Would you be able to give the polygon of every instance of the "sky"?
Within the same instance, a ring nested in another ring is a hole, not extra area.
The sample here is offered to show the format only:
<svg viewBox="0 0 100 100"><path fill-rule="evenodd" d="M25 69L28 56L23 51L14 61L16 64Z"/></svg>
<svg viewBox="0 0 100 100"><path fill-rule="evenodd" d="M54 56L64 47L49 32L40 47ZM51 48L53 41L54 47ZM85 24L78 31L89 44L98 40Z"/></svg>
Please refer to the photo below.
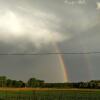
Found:
<svg viewBox="0 0 100 100"><path fill-rule="evenodd" d="M17 53L34 53L38 54L45 53L55 53L58 51L62 53L73 53L100 52L100 46L99 48L100 40L100 0L0 0L0 54ZM65 70L68 75L68 81L74 81L72 82L80 81L84 81L95 80L100 79L100 63L99 58L100 60L100 54L60 54L62 57L65 64L65 68L64 70L62 68L58 55L54 54L48 55L12 55L8 54L10 55L0 55L0 76L5 75L9 78L26 81L27 80L31 77L33 77L44 80L47 82L65 82L64 73Z"/></svg>

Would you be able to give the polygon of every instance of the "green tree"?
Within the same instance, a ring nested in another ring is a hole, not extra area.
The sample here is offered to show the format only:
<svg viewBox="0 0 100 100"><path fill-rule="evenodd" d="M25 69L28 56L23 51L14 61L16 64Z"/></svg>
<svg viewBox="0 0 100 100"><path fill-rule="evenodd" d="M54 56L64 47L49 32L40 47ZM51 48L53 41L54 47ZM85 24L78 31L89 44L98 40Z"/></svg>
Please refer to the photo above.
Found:
<svg viewBox="0 0 100 100"><path fill-rule="evenodd" d="M42 80L38 80L35 78L30 78L27 83L27 86L30 87L42 87L42 84L45 82Z"/></svg>
<svg viewBox="0 0 100 100"><path fill-rule="evenodd" d="M0 76L0 87L6 87L6 81L7 81L5 76Z"/></svg>
<svg viewBox="0 0 100 100"><path fill-rule="evenodd" d="M8 87L12 87L13 85L13 83L11 79L7 79L6 86Z"/></svg>

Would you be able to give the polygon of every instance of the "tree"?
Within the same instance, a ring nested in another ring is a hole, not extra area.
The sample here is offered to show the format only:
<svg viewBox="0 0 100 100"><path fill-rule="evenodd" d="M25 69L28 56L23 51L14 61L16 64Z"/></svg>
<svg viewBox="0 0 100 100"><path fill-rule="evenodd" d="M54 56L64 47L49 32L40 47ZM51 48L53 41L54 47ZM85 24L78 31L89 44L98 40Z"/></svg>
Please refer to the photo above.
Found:
<svg viewBox="0 0 100 100"><path fill-rule="evenodd" d="M27 83L27 86L30 87L42 87L42 84L45 82L42 80L38 80L34 78L30 78Z"/></svg>
<svg viewBox="0 0 100 100"><path fill-rule="evenodd" d="M7 79L6 86L8 87L12 87L13 85L13 83L11 79Z"/></svg>
<svg viewBox="0 0 100 100"><path fill-rule="evenodd" d="M5 87L6 85L6 77L4 76L0 76L0 87Z"/></svg>

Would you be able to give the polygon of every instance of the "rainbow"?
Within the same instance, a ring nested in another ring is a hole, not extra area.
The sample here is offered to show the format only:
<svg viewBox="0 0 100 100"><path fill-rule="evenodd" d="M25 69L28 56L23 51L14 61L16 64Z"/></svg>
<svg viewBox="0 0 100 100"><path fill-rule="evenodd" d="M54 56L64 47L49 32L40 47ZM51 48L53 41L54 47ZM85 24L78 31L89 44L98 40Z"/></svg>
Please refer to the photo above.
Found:
<svg viewBox="0 0 100 100"><path fill-rule="evenodd" d="M64 62L63 56L64 55L60 54L60 50L59 49L56 43L55 46L56 53L58 53L59 53L59 54L57 54L59 62L61 67L61 69L63 73L64 82L68 82L68 76L67 67Z"/></svg>
<svg viewBox="0 0 100 100"><path fill-rule="evenodd" d="M61 67L61 68L64 73L63 76L64 74L64 82L68 82L68 76L67 67L65 65L63 57L60 53L58 56Z"/></svg>
<svg viewBox="0 0 100 100"><path fill-rule="evenodd" d="M58 46L57 43L55 41L53 41L53 45L56 53L59 53L57 54L59 62L61 68L61 70L63 73L64 82L68 82L68 72L67 72L67 67L64 62L63 55L62 54L60 54L60 51ZM53 39L54 40L54 39Z"/></svg>

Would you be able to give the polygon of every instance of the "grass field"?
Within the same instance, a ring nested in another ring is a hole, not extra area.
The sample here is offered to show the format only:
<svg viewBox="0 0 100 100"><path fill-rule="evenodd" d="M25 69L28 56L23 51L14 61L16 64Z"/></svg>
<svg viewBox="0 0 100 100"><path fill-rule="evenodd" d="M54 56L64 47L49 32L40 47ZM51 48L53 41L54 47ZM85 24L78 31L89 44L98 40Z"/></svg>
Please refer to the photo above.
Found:
<svg viewBox="0 0 100 100"><path fill-rule="evenodd" d="M46 89L48 88L43 89L37 88L38 89L34 88L36 89L28 88L0 88L0 100L100 100L100 90L92 89Z"/></svg>

